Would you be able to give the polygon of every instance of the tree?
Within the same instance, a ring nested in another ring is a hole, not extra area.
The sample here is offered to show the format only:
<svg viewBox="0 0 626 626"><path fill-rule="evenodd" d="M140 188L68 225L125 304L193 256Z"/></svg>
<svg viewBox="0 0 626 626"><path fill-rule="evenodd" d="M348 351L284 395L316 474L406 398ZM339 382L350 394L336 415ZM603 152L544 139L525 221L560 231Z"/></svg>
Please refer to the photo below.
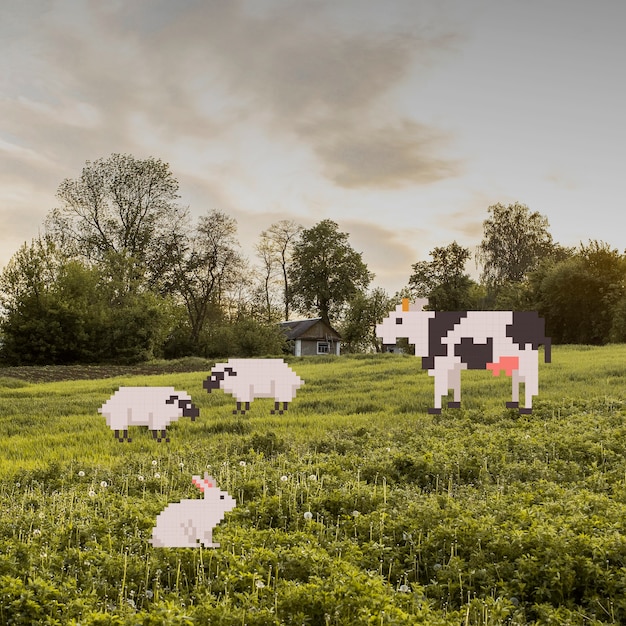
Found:
<svg viewBox="0 0 626 626"><path fill-rule="evenodd" d="M109 158L86 162L79 179L65 179L58 188L57 195L62 204L49 214L46 224L47 231L63 249L72 251L88 261L99 265L102 269L109 265L109 273L123 279L129 285L139 280L155 283L169 261L168 254L187 224L187 212L177 204L179 186L166 163L151 157L140 161L129 155L113 154ZM119 276L120 266L129 275Z"/></svg>
<svg viewBox="0 0 626 626"><path fill-rule="evenodd" d="M537 212L531 212L527 206L517 203L507 206L498 203L488 208L489 218L483 222L484 230L483 239L476 252L477 262L482 265L481 279L492 292L496 292L507 283L518 283L531 271L537 267L540 260L553 251L552 237L548 231L548 219Z"/></svg>
<svg viewBox="0 0 626 626"><path fill-rule="evenodd" d="M292 257L294 245L303 228L292 220L282 220L271 225L269 229L261 233L260 240L257 251L262 261L265 280L265 294L268 311L270 307L270 285L277 271L282 275L283 294L282 300L284 311L284 321L289 320L291 298L289 276L289 266Z"/></svg>
<svg viewBox="0 0 626 626"><path fill-rule="evenodd" d="M475 283L464 271L465 265L471 254L469 250L454 242L445 247L436 247L429 253L432 258L431 262L423 261L415 263L412 267L413 272L409 280L409 288L416 297L428 298L430 310L447 311L455 311L471 309L475 306L474 295L472 288Z"/></svg>
<svg viewBox="0 0 626 626"><path fill-rule="evenodd" d="M51 240L38 239L29 246L25 244L8 263L0 278L0 286L2 293L3 315L0 324L3 336L1 352L3 361L13 365L88 363L107 361L134 362L149 359L160 350L164 334L166 313L164 303L147 291L139 293L125 292L110 277L102 275L98 268L62 254Z"/></svg>
<svg viewBox="0 0 626 626"><path fill-rule="evenodd" d="M178 295L183 301L187 315L191 346L197 345L202 331L209 319L221 318L224 292L230 288L238 276L237 269L243 261L237 249L239 245L236 237L237 229L236 221L224 213L214 210L200 218L195 233L181 234L173 244L169 255L173 264L164 277L165 288Z"/></svg>
<svg viewBox="0 0 626 626"><path fill-rule="evenodd" d="M367 352L373 350L380 353L382 349L381 340L377 338L375 326L383 320L395 306L396 300L389 297L383 289L375 288L368 295L358 291L350 301L348 307L345 318L341 326L341 333L345 347L350 352Z"/></svg>
<svg viewBox="0 0 626 626"><path fill-rule="evenodd" d="M555 343L603 344L620 338L622 332L620 328L623 302L626 297L626 257L607 244L594 241L586 245L581 245L575 254L564 260L544 267L542 272L531 277L531 281L536 287L535 295L537 307L546 320L547 331Z"/></svg>
<svg viewBox="0 0 626 626"><path fill-rule="evenodd" d="M288 273L292 284L291 297L298 308L304 312L316 312L326 324L330 324L330 318L338 316L348 300L358 292L366 290L373 276L368 270L359 253L353 250L348 243L348 234L338 231L338 226L334 221L326 219L311 228L302 232L300 239L294 247L292 264Z"/></svg>

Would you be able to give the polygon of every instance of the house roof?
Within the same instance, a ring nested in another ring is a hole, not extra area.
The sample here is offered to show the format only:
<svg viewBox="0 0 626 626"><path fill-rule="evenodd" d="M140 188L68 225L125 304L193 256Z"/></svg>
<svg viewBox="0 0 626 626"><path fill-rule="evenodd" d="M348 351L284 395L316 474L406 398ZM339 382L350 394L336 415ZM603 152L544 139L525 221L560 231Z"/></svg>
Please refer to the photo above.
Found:
<svg viewBox="0 0 626 626"><path fill-rule="evenodd" d="M312 319L298 320L283 322L278 325L285 334L288 340L298 339L307 333L312 340L316 336L321 339L327 339L329 334L334 339L341 339L339 333L331 327L323 323L321 317ZM320 327L315 329L316 324Z"/></svg>

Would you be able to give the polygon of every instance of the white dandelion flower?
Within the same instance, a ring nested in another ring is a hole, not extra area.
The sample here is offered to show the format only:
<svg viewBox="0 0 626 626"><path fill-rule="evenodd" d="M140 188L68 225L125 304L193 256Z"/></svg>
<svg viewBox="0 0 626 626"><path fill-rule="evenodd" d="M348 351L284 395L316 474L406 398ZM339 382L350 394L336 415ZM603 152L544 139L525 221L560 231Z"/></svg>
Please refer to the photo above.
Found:
<svg viewBox="0 0 626 626"><path fill-rule="evenodd" d="M308 521L312 519L313 517L313 516L312 512L308 511L304 513L304 519Z"/></svg>

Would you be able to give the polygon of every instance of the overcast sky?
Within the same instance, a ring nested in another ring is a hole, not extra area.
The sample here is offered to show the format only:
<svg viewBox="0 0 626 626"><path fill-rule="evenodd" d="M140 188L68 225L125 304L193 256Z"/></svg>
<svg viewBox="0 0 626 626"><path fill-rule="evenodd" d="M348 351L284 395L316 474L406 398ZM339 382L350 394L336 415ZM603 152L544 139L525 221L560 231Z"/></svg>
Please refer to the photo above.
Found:
<svg viewBox="0 0 626 626"><path fill-rule="evenodd" d="M428 259L430 249L456 241L473 249L482 238L482 224L490 204L520 202L548 217L553 238L566 246L598 238L623 251L626 247L626 49L624 0L138 0L0 0L0 268L24 242L36 236L48 211L57 205L56 190L63 179L78 177L84 164L115 152L166 160L180 184L181 201L196 217L215 208L236 218L244 252L252 259L258 234L278 219L293 219L308 228L326 217L336 221L376 276L375 283L392 293L406 284L414 262Z"/></svg>

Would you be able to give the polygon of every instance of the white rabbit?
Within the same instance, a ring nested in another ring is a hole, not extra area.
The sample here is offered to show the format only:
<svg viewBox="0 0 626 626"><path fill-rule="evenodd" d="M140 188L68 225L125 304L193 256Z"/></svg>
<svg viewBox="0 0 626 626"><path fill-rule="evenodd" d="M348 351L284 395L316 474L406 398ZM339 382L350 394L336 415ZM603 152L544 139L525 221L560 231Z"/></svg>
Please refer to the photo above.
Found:
<svg viewBox="0 0 626 626"><path fill-rule="evenodd" d="M212 543L212 531L224 518L225 513L233 509L237 502L226 492L221 490L217 487L214 479L205 473L204 479L194 475L191 482L204 493L204 499L186 499L176 503L171 503L157 516L156 525L153 529L151 542L154 547L197 547L201 544L205 547L219 547L219 543Z"/></svg>

